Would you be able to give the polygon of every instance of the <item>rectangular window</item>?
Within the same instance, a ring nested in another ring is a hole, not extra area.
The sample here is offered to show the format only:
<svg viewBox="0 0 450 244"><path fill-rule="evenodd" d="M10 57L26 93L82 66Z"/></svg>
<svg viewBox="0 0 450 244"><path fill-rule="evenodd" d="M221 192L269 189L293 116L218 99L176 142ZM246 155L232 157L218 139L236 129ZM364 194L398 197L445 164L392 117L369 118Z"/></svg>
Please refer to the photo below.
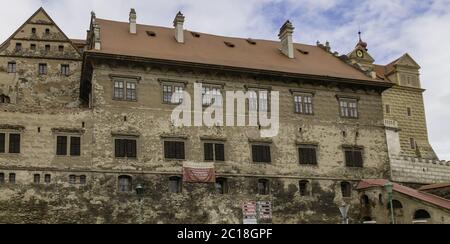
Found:
<svg viewBox="0 0 450 244"><path fill-rule="evenodd" d="M34 51L36 50L36 44L31 44L30 47L31 50Z"/></svg>
<svg viewBox="0 0 450 244"><path fill-rule="evenodd" d="M8 62L7 71L9 73L16 73L17 71L17 66L15 62Z"/></svg>
<svg viewBox="0 0 450 244"><path fill-rule="evenodd" d="M62 64L61 67L61 75L63 75L68 76L70 73L70 66L67 64Z"/></svg>
<svg viewBox="0 0 450 244"><path fill-rule="evenodd" d="M303 145L298 148L299 154L299 160L301 165L317 165L317 150L316 152L317 146Z"/></svg>
<svg viewBox="0 0 450 244"><path fill-rule="evenodd" d="M3 184L5 181L5 177L4 173L0 173L0 184Z"/></svg>
<svg viewBox="0 0 450 244"><path fill-rule="evenodd" d="M13 153L16 154L20 153L20 148L21 138L20 134L10 134L9 137L9 153Z"/></svg>
<svg viewBox="0 0 450 244"><path fill-rule="evenodd" d="M207 161L225 161L224 150L224 144L220 143L204 143L204 160Z"/></svg>
<svg viewBox="0 0 450 244"><path fill-rule="evenodd" d="M221 92L220 88L211 86L203 86L202 89L202 102L203 106L210 106L214 103L215 103L219 106L223 105L222 104L222 99Z"/></svg>
<svg viewBox="0 0 450 244"><path fill-rule="evenodd" d="M114 84L114 98L117 99L123 99L124 95L124 81L115 81Z"/></svg>
<svg viewBox="0 0 450 244"><path fill-rule="evenodd" d="M271 157L270 146L268 145L252 145L252 154L253 162L260 163L270 163L271 161Z"/></svg>
<svg viewBox="0 0 450 244"><path fill-rule="evenodd" d="M81 154L81 139L80 137L76 137L72 136L74 137L70 137L70 155L73 156L80 156Z"/></svg>
<svg viewBox="0 0 450 244"><path fill-rule="evenodd" d="M258 194L261 195L269 195L269 190L270 192L269 185L269 181L267 180L259 180L258 183Z"/></svg>
<svg viewBox="0 0 450 244"><path fill-rule="evenodd" d="M133 159L137 158L137 140L135 139L115 139L115 157L118 158L128 158Z"/></svg>
<svg viewBox="0 0 450 244"><path fill-rule="evenodd" d="M386 114L390 114L391 112L391 110L390 105L385 105L386 113Z"/></svg>
<svg viewBox="0 0 450 244"><path fill-rule="evenodd" d="M32 28L31 32L32 34L36 34L36 28Z"/></svg>
<svg viewBox="0 0 450 244"><path fill-rule="evenodd" d="M51 50L51 46L49 45L45 45L45 50L46 52L50 52Z"/></svg>
<svg viewBox="0 0 450 244"><path fill-rule="evenodd" d="M58 47L58 51L60 52L64 52L64 47L65 46L61 45L59 46Z"/></svg>
<svg viewBox="0 0 450 244"><path fill-rule="evenodd" d="M183 101L183 95L184 89L182 86L178 85L163 84L163 101L164 103L173 104L181 104Z"/></svg>
<svg viewBox="0 0 450 244"><path fill-rule="evenodd" d="M185 159L185 144L184 142L176 141L165 141L164 144L164 154L166 159L170 159L183 160Z"/></svg>
<svg viewBox="0 0 450 244"><path fill-rule="evenodd" d="M44 177L44 181L46 184L50 184L51 182L51 175L50 174L46 174Z"/></svg>
<svg viewBox="0 0 450 244"><path fill-rule="evenodd" d="M5 153L5 142L6 134L4 133L0 133L0 153Z"/></svg>
<svg viewBox="0 0 450 244"><path fill-rule="evenodd" d="M355 99L340 99L340 104L341 116L347 118L358 118L358 111L357 100Z"/></svg>
<svg viewBox="0 0 450 244"><path fill-rule="evenodd" d="M411 117L412 115L412 110L409 106L407 109L407 116Z"/></svg>
<svg viewBox="0 0 450 244"><path fill-rule="evenodd" d="M114 81L114 99L121 100L132 101L136 101L137 99L137 83L135 82L129 81L118 80Z"/></svg>
<svg viewBox="0 0 450 244"><path fill-rule="evenodd" d="M249 111L262 111L266 112L269 111L269 95L270 93L266 90L254 90L248 92L249 96Z"/></svg>
<svg viewBox="0 0 450 244"><path fill-rule="evenodd" d="M226 178L217 178L216 181L215 185L216 191L219 194L227 194L228 192L228 182Z"/></svg>
<svg viewBox="0 0 450 244"><path fill-rule="evenodd" d="M85 185L86 183L87 178L86 177L85 175L81 175L80 178L80 183L81 185Z"/></svg>
<svg viewBox="0 0 450 244"><path fill-rule="evenodd" d="M313 108L312 99L312 95L296 95L295 97L294 95L295 108L295 112L301 114L305 114L309 115L313 114Z"/></svg>
<svg viewBox="0 0 450 244"><path fill-rule="evenodd" d="M359 148L345 148L344 150L345 156L345 160L347 168L348 167L353 167L362 168L363 166L363 150Z"/></svg>
<svg viewBox="0 0 450 244"><path fill-rule="evenodd" d="M69 175L69 184L76 184L76 175Z"/></svg>
<svg viewBox="0 0 450 244"><path fill-rule="evenodd" d="M181 178L177 177L172 177L170 178L169 179L169 192L172 193L181 193Z"/></svg>
<svg viewBox="0 0 450 244"><path fill-rule="evenodd" d="M42 63L40 64L39 65L39 75L46 75L48 71L47 68L47 64Z"/></svg>
<svg viewBox="0 0 450 244"><path fill-rule="evenodd" d="M10 173L9 176L9 183L11 184L15 184L16 182L16 174L14 173Z"/></svg>
<svg viewBox="0 0 450 244"><path fill-rule="evenodd" d="M126 95L126 100L133 101L137 100L136 99L136 83L131 82L127 82L126 89L127 97Z"/></svg>
<svg viewBox="0 0 450 244"><path fill-rule="evenodd" d="M66 156L67 154L67 136L57 136L57 151L56 155L59 156Z"/></svg>
<svg viewBox="0 0 450 244"><path fill-rule="evenodd" d="M20 43L16 43L16 45L15 49L17 52L22 51L22 44Z"/></svg>
<svg viewBox="0 0 450 244"><path fill-rule="evenodd" d="M417 146L416 142L414 138L410 138L410 147L413 151L414 150L418 147Z"/></svg>
<svg viewBox="0 0 450 244"><path fill-rule="evenodd" d="M40 184L40 175L39 174L35 174L34 177L34 184Z"/></svg>

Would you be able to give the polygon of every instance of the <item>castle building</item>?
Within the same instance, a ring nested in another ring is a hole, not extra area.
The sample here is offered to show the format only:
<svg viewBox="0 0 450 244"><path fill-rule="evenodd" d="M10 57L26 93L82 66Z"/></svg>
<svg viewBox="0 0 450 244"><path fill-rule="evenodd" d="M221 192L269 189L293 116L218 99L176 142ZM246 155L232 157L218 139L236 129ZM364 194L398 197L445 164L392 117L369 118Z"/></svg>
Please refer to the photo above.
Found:
<svg viewBox="0 0 450 244"><path fill-rule="evenodd" d="M241 223L254 218L259 222L282 223L338 223L342 222L339 208L344 204L350 206L349 219L358 224L367 217L360 209L362 192L375 185L361 183L368 179L388 179L403 183L423 185L445 181L434 176L447 169L449 163L439 162L428 141L422 95L417 64L408 54L386 66L375 65L362 40L348 57L339 57L326 45L306 45L293 42L294 26L288 21L280 28L279 41L233 38L195 32L185 29L185 18L181 12L174 17L173 28L137 24L137 11L131 9L128 23L97 18L93 12L86 40L68 39L42 7L0 46L0 223ZM237 91L246 92L244 120L249 122L251 113L279 114L279 127L274 137L261 136L265 125L229 126L222 124L179 126L172 120L174 111L191 97L193 110L188 119L217 105L234 118L239 105L225 106L229 98L219 95ZM423 182L402 169L417 160L426 165L429 177ZM388 213L370 216L383 222ZM249 205L257 207L256 213L246 212ZM436 215L448 214L447 208Z"/></svg>

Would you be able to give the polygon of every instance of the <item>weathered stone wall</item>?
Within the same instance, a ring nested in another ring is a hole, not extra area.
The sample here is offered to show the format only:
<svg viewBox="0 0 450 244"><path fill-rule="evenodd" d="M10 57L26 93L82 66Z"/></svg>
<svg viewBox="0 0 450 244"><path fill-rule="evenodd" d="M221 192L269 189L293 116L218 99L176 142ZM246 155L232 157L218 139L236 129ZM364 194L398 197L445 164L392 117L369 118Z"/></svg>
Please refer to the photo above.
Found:
<svg viewBox="0 0 450 244"><path fill-rule="evenodd" d="M412 183L431 184L438 183L444 183L450 181L450 162L444 161L431 160L408 157L391 156L391 160L392 180L397 181L395 182Z"/></svg>

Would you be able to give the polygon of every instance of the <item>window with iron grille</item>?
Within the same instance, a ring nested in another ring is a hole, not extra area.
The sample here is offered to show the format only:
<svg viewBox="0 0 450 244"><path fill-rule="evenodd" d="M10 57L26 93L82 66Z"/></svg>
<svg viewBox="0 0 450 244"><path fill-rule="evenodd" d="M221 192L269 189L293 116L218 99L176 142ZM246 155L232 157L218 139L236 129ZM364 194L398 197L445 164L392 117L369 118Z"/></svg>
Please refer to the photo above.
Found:
<svg viewBox="0 0 450 244"><path fill-rule="evenodd" d="M9 153L18 154L20 153L21 137L21 135L19 134L9 134Z"/></svg>
<svg viewBox="0 0 450 244"><path fill-rule="evenodd" d="M9 183L11 184L15 184L16 182L16 174L14 173L10 173L9 176Z"/></svg>
<svg viewBox="0 0 450 244"><path fill-rule="evenodd" d="M340 99L340 112L342 117L349 118L358 118L358 104L357 106L358 101L355 99Z"/></svg>
<svg viewBox="0 0 450 244"><path fill-rule="evenodd" d="M179 85L169 84L164 84L163 87L163 101L164 103L173 104L181 104L183 101L183 94L184 90L183 86Z"/></svg>
<svg viewBox="0 0 450 244"><path fill-rule="evenodd" d="M363 150L360 148L345 147L344 149L346 166L349 167L353 167L362 168L363 166Z"/></svg>
<svg viewBox="0 0 450 244"><path fill-rule="evenodd" d="M347 198L351 197L352 193L351 184L348 182L341 182L341 189L342 197Z"/></svg>
<svg viewBox="0 0 450 244"><path fill-rule="evenodd" d="M181 193L182 189L182 181L180 177L170 177L169 180L169 192L172 193Z"/></svg>
<svg viewBox="0 0 450 244"><path fill-rule="evenodd" d="M4 133L0 133L0 153L5 153L5 146L6 134Z"/></svg>
<svg viewBox="0 0 450 244"><path fill-rule="evenodd" d="M202 86L202 102L203 106L210 106L215 103L218 107L222 106L222 99L221 90L219 87L211 86Z"/></svg>
<svg viewBox="0 0 450 244"><path fill-rule="evenodd" d="M185 143L180 141L164 141L164 154L166 159L180 160L184 160L185 158Z"/></svg>
<svg viewBox="0 0 450 244"><path fill-rule="evenodd" d="M120 192L131 192L132 190L132 177L128 176L119 176L118 178L119 182L118 187Z"/></svg>
<svg viewBox="0 0 450 244"><path fill-rule="evenodd" d="M258 194L261 195L269 195L270 192L269 181L265 179L262 179L258 180Z"/></svg>
<svg viewBox="0 0 450 244"><path fill-rule="evenodd" d="M299 163L302 165L317 165L317 146L311 145L300 145L298 149L299 155Z"/></svg>
<svg viewBox="0 0 450 244"><path fill-rule="evenodd" d="M224 144L222 143L204 143L204 160L207 161L225 161L224 150Z"/></svg>
<svg viewBox="0 0 450 244"><path fill-rule="evenodd" d="M61 67L61 75L65 75L66 76L70 75L70 66L67 64L62 64Z"/></svg>
<svg viewBox="0 0 450 244"><path fill-rule="evenodd" d="M33 178L34 185L35 184L40 184L40 174L35 174Z"/></svg>
<svg viewBox="0 0 450 244"><path fill-rule="evenodd" d="M300 196L308 196L310 195L309 190L309 181L307 181L303 180L305 181L300 181L299 184L299 190Z"/></svg>
<svg viewBox="0 0 450 244"><path fill-rule="evenodd" d="M252 156L253 162L258 163L271 163L271 156L270 145L252 145Z"/></svg>
<svg viewBox="0 0 450 244"><path fill-rule="evenodd" d="M47 66L47 64L42 63L40 64L39 65L39 75L46 75L48 71Z"/></svg>
<svg viewBox="0 0 450 244"><path fill-rule="evenodd" d="M16 73L17 71L17 66L15 62L8 62L7 71L9 73Z"/></svg>
<svg viewBox="0 0 450 244"><path fill-rule="evenodd" d="M115 139L115 157L117 158L121 158L136 159L137 157L137 140L135 139Z"/></svg>
<svg viewBox="0 0 450 244"><path fill-rule="evenodd" d="M228 186L227 179L225 178L217 178L216 181L215 185L216 191L219 194L227 194L228 192Z"/></svg>
<svg viewBox="0 0 450 244"><path fill-rule="evenodd" d="M312 95L308 95L306 94L304 95L296 95L294 96L295 108L295 112L301 114L311 115L313 114L313 110Z"/></svg>
<svg viewBox="0 0 450 244"><path fill-rule="evenodd" d="M117 80L115 81L114 82L114 99L118 100L135 101L137 100L137 82L135 81L131 81Z"/></svg>

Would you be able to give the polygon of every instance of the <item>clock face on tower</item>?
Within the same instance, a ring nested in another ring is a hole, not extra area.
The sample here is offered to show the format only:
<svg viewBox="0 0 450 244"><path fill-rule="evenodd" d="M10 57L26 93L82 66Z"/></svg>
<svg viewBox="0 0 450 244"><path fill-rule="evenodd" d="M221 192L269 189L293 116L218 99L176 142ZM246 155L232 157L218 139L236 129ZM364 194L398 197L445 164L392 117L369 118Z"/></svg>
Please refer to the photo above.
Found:
<svg viewBox="0 0 450 244"><path fill-rule="evenodd" d="M362 50L357 50L356 54L358 56L356 57L363 58L364 54Z"/></svg>

